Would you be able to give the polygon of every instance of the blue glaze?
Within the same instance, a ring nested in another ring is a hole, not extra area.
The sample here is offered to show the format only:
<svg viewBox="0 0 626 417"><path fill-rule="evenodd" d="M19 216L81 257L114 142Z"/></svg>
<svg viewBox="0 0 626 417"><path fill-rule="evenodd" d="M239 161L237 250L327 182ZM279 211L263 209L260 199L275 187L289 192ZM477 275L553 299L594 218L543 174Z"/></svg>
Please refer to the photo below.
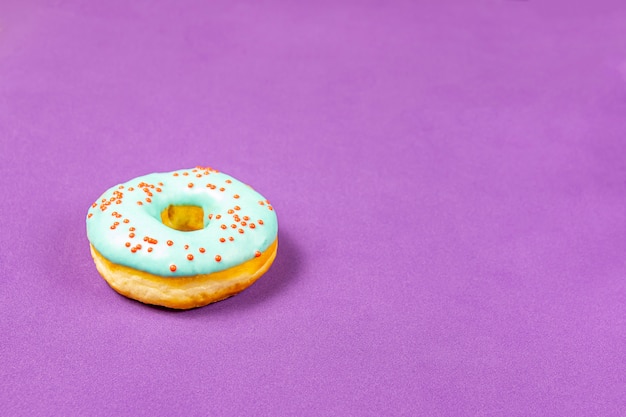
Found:
<svg viewBox="0 0 626 417"><path fill-rule="evenodd" d="M98 252L111 262L161 276L179 277L213 273L230 268L254 258L256 253L265 251L277 239L277 217L268 201L253 189L230 176L208 168L197 168L164 173L149 174L112 187L99 197L89 210L86 218L88 239ZM160 215L170 205L189 205L201 207L204 211L204 229L186 232L173 229L163 224ZM175 271L171 271L171 265L175 265ZM169 246L166 241L172 241L173 245ZM193 260L188 259L189 254L193 255ZM246 215L250 220L243 220ZM216 261L218 254L221 259Z"/></svg>

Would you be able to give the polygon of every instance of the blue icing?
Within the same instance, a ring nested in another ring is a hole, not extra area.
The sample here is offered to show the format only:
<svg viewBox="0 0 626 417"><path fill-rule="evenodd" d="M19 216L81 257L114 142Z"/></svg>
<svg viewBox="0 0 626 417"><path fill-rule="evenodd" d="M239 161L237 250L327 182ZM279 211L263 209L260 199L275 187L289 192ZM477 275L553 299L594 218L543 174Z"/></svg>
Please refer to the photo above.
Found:
<svg viewBox="0 0 626 417"><path fill-rule="evenodd" d="M189 276L216 272L230 268L254 258L257 253L265 251L277 238L277 217L268 201L256 191L228 175L211 169L198 167L198 168L146 175L112 187L99 197L89 210L86 218L88 239L98 252L111 262L161 276ZM161 222L161 212L170 206L188 205L201 207L204 212L204 229L186 232L172 229ZM170 270L172 265L176 266L175 271ZM189 260L187 255L192 255L193 259ZM170 247L168 241L174 242Z"/></svg>

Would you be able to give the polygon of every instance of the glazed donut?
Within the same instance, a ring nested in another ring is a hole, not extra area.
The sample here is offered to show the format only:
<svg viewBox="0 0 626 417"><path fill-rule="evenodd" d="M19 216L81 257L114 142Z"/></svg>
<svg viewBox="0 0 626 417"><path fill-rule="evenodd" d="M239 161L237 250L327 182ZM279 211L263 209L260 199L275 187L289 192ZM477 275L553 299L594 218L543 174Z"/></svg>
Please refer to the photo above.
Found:
<svg viewBox="0 0 626 417"><path fill-rule="evenodd" d="M229 297L247 288L268 270L277 254L277 217L270 202L251 188L230 176L208 167L198 168L146 175L112 187L96 200L88 210L86 224L91 253L98 271L113 289L124 296L146 303L177 309L186 309L203 306Z"/></svg>

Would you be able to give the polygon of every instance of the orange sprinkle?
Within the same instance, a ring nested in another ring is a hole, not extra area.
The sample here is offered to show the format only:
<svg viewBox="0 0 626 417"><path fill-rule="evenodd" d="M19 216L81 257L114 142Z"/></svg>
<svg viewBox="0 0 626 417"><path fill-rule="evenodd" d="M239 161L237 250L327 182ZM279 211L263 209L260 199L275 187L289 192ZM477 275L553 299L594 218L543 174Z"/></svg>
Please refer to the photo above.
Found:
<svg viewBox="0 0 626 417"><path fill-rule="evenodd" d="M129 230L130 231L135 231L135 228L134 227L130 227Z"/></svg>
<svg viewBox="0 0 626 417"><path fill-rule="evenodd" d="M244 221L243 220L240 224L242 225L240 226L245 226L248 224Z"/></svg>
<svg viewBox="0 0 626 417"><path fill-rule="evenodd" d="M184 244L184 249L186 249L186 251L189 247L190 246L186 244L185 246Z"/></svg>
<svg viewBox="0 0 626 417"><path fill-rule="evenodd" d="M236 210L240 210L240 207L239 206L235 206L234 209Z"/></svg>
<svg viewBox="0 0 626 417"><path fill-rule="evenodd" d="M216 217L216 219L220 219L221 217L221 216L219 213Z"/></svg>
<svg viewBox="0 0 626 417"><path fill-rule="evenodd" d="M162 191L161 188L156 188L157 193L158 192L161 192Z"/></svg>
<svg viewBox="0 0 626 417"><path fill-rule="evenodd" d="M234 237L230 236L232 237L229 237L229 241L234 241Z"/></svg>
<svg viewBox="0 0 626 417"><path fill-rule="evenodd" d="M90 218L94 215L91 213L90 213L88 214L88 218Z"/></svg>
<svg viewBox="0 0 626 417"><path fill-rule="evenodd" d="M117 200L116 203L116 204L120 204L123 202L121 200Z"/></svg>
<svg viewBox="0 0 626 417"><path fill-rule="evenodd" d="M255 253L255 257L259 257L261 256L261 252L257 250Z"/></svg>
<svg viewBox="0 0 626 417"><path fill-rule="evenodd" d="M113 230L117 227L114 225L113 225L109 228Z"/></svg>
<svg viewBox="0 0 626 417"><path fill-rule="evenodd" d="M236 199L240 198L241 197L237 194L236 193L233 197Z"/></svg>
<svg viewBox="0 0 626 417"><path fill-rule="evenodd" d="M212 219L213 215L214 214L209 214L208 217L210 219Z"/></svg>
<svg viewBox="0 0 626 417"><path fill-rule="evenodd" d="M200 249L199 247L199 252L201 253L205 253L205 249L201 247Z"/></svg>
<svg viewBox="0 0 626 417"><path fill-rule="evenodd" d="M257 226L253 223L252 223L248 226L252 229L253 229Z"/></svg>
<svg viewBox="0 0 626 417"><path fill-rule="evenodd" d="M202 174L196 174L196 178L197 176L198 178L202 177Z"/></svg>
<svg viewBox="0 0 626 417"><path fill-rule="evenodd" d="M169 240L168 239L167 244L168 246L172 246L173 245L173 241Z"/></svg>
<svg viewBox="0 0 626 417"><path fill-rule="evenodd" d="M222 242L225 242L225 237L224 239L223 237L219 239L221 243Z"/></svg>
<svg viewBox="0 0 626 417"><path fill-rule="evenodd" d="M149 237L145 236L143 239L144 241L148 241Z"/></svg>
<svg viewBox="0 0 626 417"><path fill-rule="evenodd" d="M178 173L174 173L173 176L179 176L179 174Z"/></svg>
<svg viewBox="0 0 626 417"><path fill-rule="evenodd" d="M268 209L271 211L273 211L273 207L269 206L268 205Z"/></svg>
<svg viewBox="0 0 626 417"><path fill-rule="evenodd" d="M129 236L130 238L134 238L135 236L135 234L134 233L130 233Z"/></svg>
<svg viewBox="0 0 626 417"><path fill-rule="evenodd" d="M128 191L132 191L130 192L134 191L134 188L133 187L129 187L128 190Z"/></svg>
<svg viewBox="0 0 626 417"><path fill-rule="evenodd" d="M173 272L175 272L177 268L176 265L172 264L171 266L170 264L170 270Z"/></svg>
<svg viewBox="0 0 626 417"><path fill-rule="evenodd" d="M231 228L237 228L237 225L235 224L231 224Z"/></svg>
<svg viewBox="0 0 626 417"><path fill-rule="evenodd" d="M188 176L189 175L188 172L183 172L183 176Z"/></svg>
<svg viewBox="0 0 626 417"><path fill-rule="evenodd" d="M164 184L161 182L158 183L159 186L163 186Z"/></svg>
<svg viewBox="0 0 626 417"><path fill-rule="evenodd" d="M129 223L129 219L124 219L123 222L125 223Z"/></svg>
<svg viewBox="0 0 626 417"><path fill-rule="evenodd" d="M247 221L248 219L249 221L249 217L247 216L243 216L243 219Z"/></svg>
<svg viewBox="0 0 626 417"><path fill-rule="evenodd" d="M150 246L147 250L148 252L152 252L153 250L152 246L151 248Z"/></svg>
<svg viewBox="0 0 626 417"><path fill-rule="evenodd" d="M92 205L92 209L93 208L97 207L97 203L93 203Z"/></svg>
<svg viewBox="0 0 626 417"><path fill-rule="evenodd" d="M125 245L126 247L130 247L131 245L131 243L130 242L126 242Z"/></svg>
<svg viewBox="0 0 626 417"><path fill-rule="evenodd" d="M225 191L225 188L222 187L219 189L221 192Z"/></svg>
<svg viewBox="0 0 626 417"><path fill-rule="evenodd" d="M261 226L262 225L264 224L263 220L258 220L258 222Z"/></svg>
<svg viewBox="0 0 626 417"><path fill-rule="evenodd" d="M137 244L136 247L137 249L141 249L142 248L141 244Z"/></svg>
<svg viewBox="0 0 626 417"><path fill-rule="evenodd" d="M151 199L150 198L146 198L146 202L150 203L151 201Z"/></svg>
<svg viewBox="0 0 626 417"><path fill-rule="evenodd" d="M135 248L131 248L131 252L134 253L138 252L137 251L137 249Z"/></svg>
<svg viewBox="0 0 626 417"><path fill-rule="evenodd" d="M228 227L224 224L223 223L220 227L223 229L226 229Z"/></svg>
<svg viewBox="0 0 626 417"><path fill-rule="evenodd" d="M142 205L144 204L140 201L138 201L137 203L138 205Z"/></svg>
<svg viewBox="0 0 626 417"><path fill-rule="evenodd" d="M229 179L228 179L226 180L225 181L225 182L230 184L231 183L233 182Z"/></svg>
<svg viewBox="0 0 626 417"><path fill-rule="evenodd" d="M238 232L241 234L245 233L244 232L244 230L242 229L238 229Z"/></svg>
<svg viewBox="0 0 626 417"><path fill-rule="evenodd" d="M220 262L222 258L221 257L220 255L216 255L215 258L216 261L219 262Z"/></svg>
<svg viewBox="0 0 626 417"><path fill-rule="evenodd" d="M233 214L234 212L234 210L230 209L228 210L228 214Z"/></svg>
<svg viewBox="0 0 626 417"><path fill-rule="evenodd" d="M191 188L195 185L193 183L189 183L188 186L190 188Z"/></svg>
<svg viewBox="0 0 626 417"><path fill-rule="evenodd" d="M188 254L187 257L187 259L191 261L192 259L193 261L194 257L192 254Z"/></svg>

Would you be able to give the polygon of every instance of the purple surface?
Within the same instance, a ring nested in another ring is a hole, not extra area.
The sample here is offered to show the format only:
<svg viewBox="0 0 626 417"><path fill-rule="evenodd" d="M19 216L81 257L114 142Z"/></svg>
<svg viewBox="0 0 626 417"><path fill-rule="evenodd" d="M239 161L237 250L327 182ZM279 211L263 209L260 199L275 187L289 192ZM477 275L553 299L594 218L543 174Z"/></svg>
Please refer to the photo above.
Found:
<svg viewBox="0 0 626 417"><path fill-rule="evenodd" d="M6 0L0 2L0 275L0 406L2 415L183 415L241 415L626 416L626 2L616 1L517 1L495 0L410 2L202 2L54 1L38 3ZM146 173L200 165L211 165L251 184L274 203L279 217L280 254L271 270L252 287L234 298L200 309L179 313L150 307L117 296L99 276L90 257L84 226L87 207L108 187Z"/></svg>

